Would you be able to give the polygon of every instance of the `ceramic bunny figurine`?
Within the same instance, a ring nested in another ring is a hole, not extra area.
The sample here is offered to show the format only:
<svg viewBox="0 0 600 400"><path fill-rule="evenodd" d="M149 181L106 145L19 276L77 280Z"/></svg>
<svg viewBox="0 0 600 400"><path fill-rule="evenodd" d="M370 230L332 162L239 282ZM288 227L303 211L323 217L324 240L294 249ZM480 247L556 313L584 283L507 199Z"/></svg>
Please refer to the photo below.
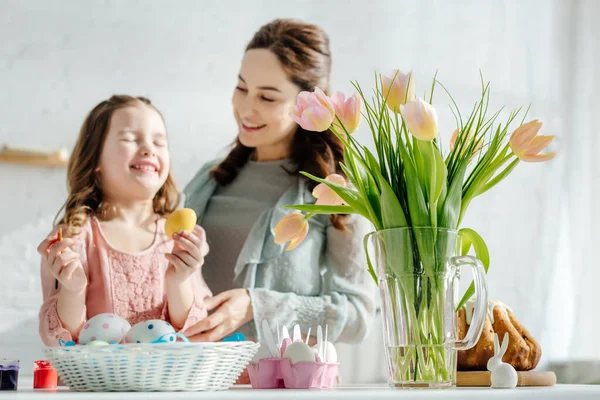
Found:
<svg viewBox="0 0 600 400"><path fill-rule="evenodd" d="M502 358L508 347L509 342L508 333L505 333L501 347L499 343L498 335L494 332L494 356L490 358L487 364L487 368L491 373L491 388L516 388L518 381L518 376L516 371L512 365L502 362Z"/></svg>

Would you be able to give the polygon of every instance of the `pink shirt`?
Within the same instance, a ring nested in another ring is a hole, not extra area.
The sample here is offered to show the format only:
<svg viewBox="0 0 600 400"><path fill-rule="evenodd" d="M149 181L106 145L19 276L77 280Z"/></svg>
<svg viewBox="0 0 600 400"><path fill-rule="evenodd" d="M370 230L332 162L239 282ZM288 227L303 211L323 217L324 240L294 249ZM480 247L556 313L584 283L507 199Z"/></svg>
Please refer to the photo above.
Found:
<svg viewBox="0 0 600 400"><path fill-rule="evenodd" d="M165 218L158 221L154 242L150 248L134 254L125 253L115 249L106 239L96 218L91 216L82 228L80 234L75 237L79 240L72 249L80 254L82 264L88 280L85 309L82 318L82 323L98 314L105 313L113 313L129 321L132 326L139 322L151 319L161 319L169 321L165 283L165 273L169 264L164 255L172 250L174 243L164 232ZM57 312L58 291L55 287L55 279L47 265L42 260L41 271L41 280L44 301L39 314L39 332L44 344L51 346L58 345L58 339L73 340L71 335L62 325ZM195 299L181 332L185 335L187 330L196 323L207 316L207 311L204 305L204 299L212 295L204 280L200 270L191 277L195 295Z"/></svg>

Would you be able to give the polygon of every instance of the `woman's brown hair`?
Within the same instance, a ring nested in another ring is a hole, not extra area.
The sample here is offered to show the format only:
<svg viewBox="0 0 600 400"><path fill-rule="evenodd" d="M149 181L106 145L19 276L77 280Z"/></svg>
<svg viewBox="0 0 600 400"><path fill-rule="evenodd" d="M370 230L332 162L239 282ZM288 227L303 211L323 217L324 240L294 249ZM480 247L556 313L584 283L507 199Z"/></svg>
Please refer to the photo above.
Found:
<svg viewBox="0 0 600 400"><path fill-rule="evenodd" d="M88 114L82 126L76 143L69 160L67 174L68 198L59 211L56 220L64 209L64 214L58 223L67 225L69 233L73 234L77 233L87 220L88 216L102 214L103 198L99 177L97 170L101 154L108 132L112 115L117 110L142 103L156 111L162 118L162 114L154 106L149 99L142 97L134 97L126 95L114 95L109 99L101 102ZM175 209L179 201L179 193L170 172L166 181L154 197L153 202L154 212L160 215L167 215Z"/></svg>
<svg viewBox="0 0 600 400"><path fill-rule="evenodd" d="M330 84L331 58L328 35L317 26L292 19L277 19L261 27L246 47L246 51L254 49L268 49L276 56L289 79L303 91L313 91L316 86L328 94ZM291 146L291 158L298 168L294 173L305 171L315 176L324 177L333 173L343 174L338 164L343 160L343 144L331 131L319 132L311 132L298 127L294 135ZM211 175L220 185L226 185L232 182L253 153L254 149L243 145L237 138L228 156L211 171ZM332 225L339 229L345 229L342 215L331 215ZM310 190L316 186L316 182L306 178Z"/></svg>

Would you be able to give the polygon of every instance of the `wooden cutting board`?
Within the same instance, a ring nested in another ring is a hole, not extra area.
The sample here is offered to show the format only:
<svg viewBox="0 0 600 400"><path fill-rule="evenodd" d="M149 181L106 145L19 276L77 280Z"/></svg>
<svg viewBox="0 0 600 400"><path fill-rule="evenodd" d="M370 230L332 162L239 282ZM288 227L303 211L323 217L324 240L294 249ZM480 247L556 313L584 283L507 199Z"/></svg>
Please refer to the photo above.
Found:
<svg viewBox="0 0 600 400"><path fill-rule="evenodd" d="M548 371L523 371L518 373L518 382L517 386L554 386L556 383L556 376L554 372ZM491 386L491 373L488 371L458 371L456 380L458 387L487 387Z"/></svg>

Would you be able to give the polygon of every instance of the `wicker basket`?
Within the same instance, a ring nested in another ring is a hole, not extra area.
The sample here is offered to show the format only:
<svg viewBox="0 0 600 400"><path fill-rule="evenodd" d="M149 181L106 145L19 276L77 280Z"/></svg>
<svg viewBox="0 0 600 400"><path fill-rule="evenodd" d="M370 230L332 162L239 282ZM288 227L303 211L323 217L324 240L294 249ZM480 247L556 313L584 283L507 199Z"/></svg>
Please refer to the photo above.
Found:
<svg viewBox="0 0 600 400"><path fill-rule="evenodd" d="M258 350L260 344L245 342L190 343L156 344L136 344L95 346L45 347L44 352L47 358L57 370L63 381L72 389L78 391L205 391L226 390L231 387Z"/></svg>

